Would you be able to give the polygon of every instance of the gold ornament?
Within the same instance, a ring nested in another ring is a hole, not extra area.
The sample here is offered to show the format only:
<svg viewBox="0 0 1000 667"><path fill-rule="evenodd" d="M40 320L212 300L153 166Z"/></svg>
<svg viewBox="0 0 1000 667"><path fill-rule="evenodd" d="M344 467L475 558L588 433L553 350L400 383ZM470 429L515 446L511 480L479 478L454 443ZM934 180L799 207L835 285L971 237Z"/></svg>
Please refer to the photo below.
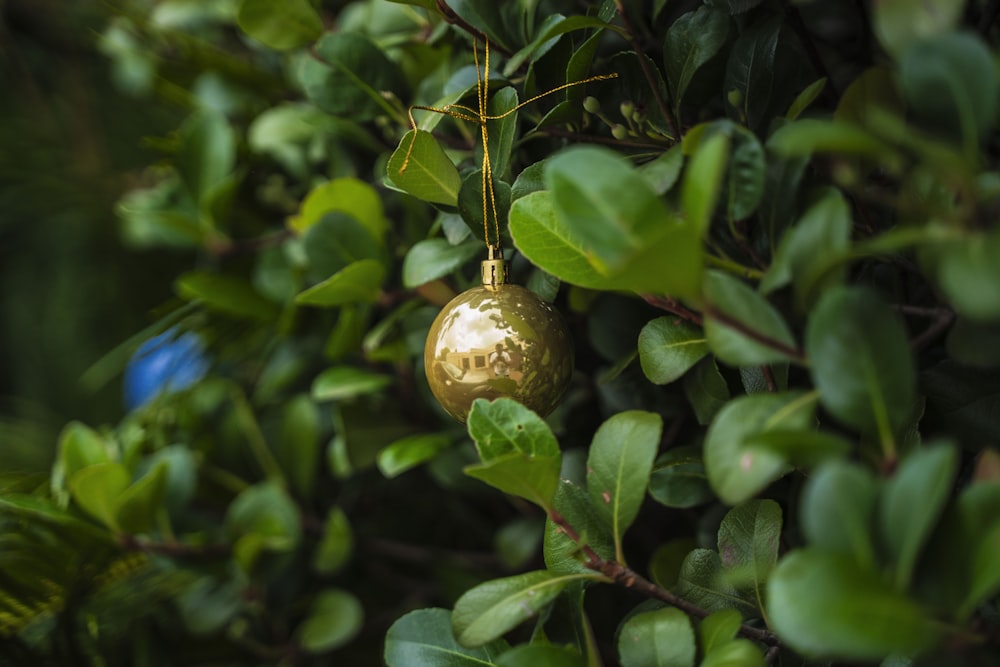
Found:
<svg viewBox="0 0 1000 667"><path fill-rule="evenodd" d="M567 388L574 366L573 350L568 328L558 312L528 289L506 282L506 266L504 260L494 258L491 250L491 258L483 262L483 285L467 290L453 299L442 309L431 326L425 346L424 357L426 375L432 392L444 409L458 421L464 423L475 399L513 398L542 416L549 414L556 406Z"/></svg>

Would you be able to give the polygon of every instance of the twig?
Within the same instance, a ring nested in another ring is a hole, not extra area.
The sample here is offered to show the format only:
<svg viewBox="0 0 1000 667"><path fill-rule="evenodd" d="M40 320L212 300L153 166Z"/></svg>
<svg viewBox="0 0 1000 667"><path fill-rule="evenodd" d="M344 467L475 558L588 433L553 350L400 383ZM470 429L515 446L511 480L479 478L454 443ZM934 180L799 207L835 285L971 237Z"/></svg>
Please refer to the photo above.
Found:
<svg viewBox="0 0 1000 667"><path fill-rule="evenodd" d="M952 325L955 319L955 313L948 310L943 310L938 316L921 334L911 341L911 348L915 351L921 350L932 342Z"/></svg>
<svg viewBox="0 0 1000 667"><path fill-rule="evenodd" d="M778 388L772 367L768 363L761 366L762 373L769 393L774 393L778 391Z"/></svg>
<svg viewBox="0 0 1000 667"><path fill-rule="evenodd" d="M747 337L765 346L780 352L801 365L807 365L805 353L801 350L753 329L741 322L720 311L710 304L705 307L705 314L713 319Z"/></svg>
<svg viewBox="0 0 1000 667"><path fill-rule="evenodd" d="M228 544L201 544L197 545L171 542L154 542L142 540L131 534L123 534L118 537L119 546L128 551L140 552L178 558L205 559L225 558L230 555L231 549Z"/></svg>
<svg viewBox="0 0 1000 667"><path fill-rule="evenodd" d="M686 308L671 297L646 294L642 296L646 302L654 307L678 316L683 319L699 326L703 326L703 318L697 313Z"/></svg>
<svg viewBox="0 0 1000 667"><path fill-rule="evenodd" d="M711 612L674 594L650 581L633 570L614 560L605 560L588 544L582 541L579 535L560 513L553 511L549 515L552 522L579 546L584 557L584 565L589 569L599 572L612 582L626 588L635 590L653 599L659 600L679 609L690 616L701 618L709 616ZM780 648L781 644L780 639L772 631L747 625L741 624L739 632L743 636L765 644L775 649Z"/></svg>
<svg viewBox="0 0 1000 667"><path fill-rule="evenodd" d="M615 0L617 11L621 18L631 46L635 52L641 69L659 109L673 131L675 138L679 141L682 135L680 128L661 94L657 81L652 72L644 52L638 43L633 26L625 11L621 0Z"/></svg>

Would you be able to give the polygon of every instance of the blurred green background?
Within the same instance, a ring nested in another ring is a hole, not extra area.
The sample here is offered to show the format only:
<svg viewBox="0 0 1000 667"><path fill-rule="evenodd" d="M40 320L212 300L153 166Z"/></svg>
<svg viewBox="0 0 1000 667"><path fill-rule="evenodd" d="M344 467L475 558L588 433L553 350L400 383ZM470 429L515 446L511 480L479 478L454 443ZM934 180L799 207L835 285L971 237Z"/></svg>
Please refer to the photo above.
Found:
<svg viewBox="0 0 1000 667"><path fill-rule="evenodd" d="M80 382L87 369L151 322L151 312L171 296L170 282L178 266L191 260L183 254L124 247L113 208L123 189L143 175L137 169L158 159L145 137L176 127L183 110L159 104L117 86L108 60L99 49L99 34L107 27L109 5L98 0L0 0L0 209L0 454L5 468L46 469L51 458L58 430L70 419L83 418L92 423L116 421L122 412L119 375L106 375L99 387ZM106 368L121 368L112 358Z"/></svg>

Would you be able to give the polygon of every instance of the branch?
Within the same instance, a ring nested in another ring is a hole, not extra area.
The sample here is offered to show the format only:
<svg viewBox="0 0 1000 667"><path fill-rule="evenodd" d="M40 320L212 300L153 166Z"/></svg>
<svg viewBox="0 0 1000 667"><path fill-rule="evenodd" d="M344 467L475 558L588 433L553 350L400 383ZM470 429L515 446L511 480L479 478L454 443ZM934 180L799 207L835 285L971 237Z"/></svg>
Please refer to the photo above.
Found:
<svg viewBox="0 0 1000 667"><path fill-rule="evenodd" d="M801 350L753 329L741 322L718 310L712 304L707 304L705 310L706 315L756 342L780 352L802 366L807 365L805 353Z"/></svg>
<svg viewBox="0 0 1000 667"><path fill-rule="evenodd" d="M201 559L227 558L231 551L229 544L189 544L173 542L155 542L144 540L130 534L121 534L118 538L119 545L125 550L178 558Z"/></svg>
<svg viewBox="0 0 1000 667"><path fill-rule="evenodd" d="M633 570L616 561L603 559L589 544L582 542L580 536L561 514L552 510L549 515L550 519L572 540L578 544L584 556L584 565L589 569L599 572L612 582L626 588L635 590L650 598L659 600L679 609L690 616L701 619L709 616L711 612L674 594L650 581ZM780 639L772 631L747 625L741 624L739 632L743 636L765 644L773 649L778 649L781 645Z"/></svg>
<svg viewBox="0 0 1000 667"><path fill-rule="evenodd" d="M681 132L676 120L671 113L665 101L661 95L657 81L652 72L644 52L639 45L632 25L625 11L621 0L615 0L617 11L621 18L628 37L628 41L636 53L641 69L659 109L673 130L675 140L679 141L681 137Z"/></svg>
<svg viewBox="0 0 1000 667"><path fill-rule="evenodd" d="M697 313L686 308L671 297L652 295L647 294L642 296L646 302L654 307L678 316L698 326L703 326L703 318Z"/></svg>

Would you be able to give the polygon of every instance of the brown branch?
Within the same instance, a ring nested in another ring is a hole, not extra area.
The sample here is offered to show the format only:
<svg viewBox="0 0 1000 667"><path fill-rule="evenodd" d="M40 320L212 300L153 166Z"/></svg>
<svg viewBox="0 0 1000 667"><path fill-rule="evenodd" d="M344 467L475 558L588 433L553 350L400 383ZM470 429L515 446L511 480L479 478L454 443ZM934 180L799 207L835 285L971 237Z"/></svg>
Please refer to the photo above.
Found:
<svg viewBox="0 0 1000 667"><path fill-rule="evenodd" d="M688 309L670 297L646 294L642 296L646 302L654 307L678 316L683 319L699 326L703 326L703 318L697 313Z"/></svg>
<svg viewBox="0 0 1000 667"><path fill-rule="evenodd" d="M625 11L621 0L615 0L617 11L621 18L630 44L635 52L641 69L659 109L675 134L674 139L679 141L681 137L680 127L667 105L661 94L657 80L653 75L644 52L638 43L633 26Z"/></svg>
<svg viewBox="0 0 1000 667"><path fill-rule="evenodd" d="M676 608L693 617L701 619L709 616L711 612L657 585L631 569L613 560L604 560L589 544L582 542L579 535L560 513L551 510L549 517L565 534L579 546L584 557L584 565L589 569L599 572L612 582L626 588L634 590L650 598L659 600ZM739 633L745 637L762 643L775 649L781 648L780 639L772 631L747 625L741 624Z"/></svg>
<svg viewBox="0 0 1000 667"><path fill-rule="evenodd" d="M807 365L805 353L801 350L753 329L738 320L720 311L710 304L705 307L705 314L746 337L760 344L780 352L801 365Z"/></svg>
<svg viewBox="0 0 1000 667"><path fill-rule="evenodd" d="M119 544L124 550L160 555L177 558L200 559L207 559L226 558L231 554L231 547L227 544L205 544L201 545L172 542L153 542L141 539L131 534L123 534L118 537Z"/></svg>
<svg viewBox="0 0 1000 667"><path fill-rule="evenodd" d="M911 348L915 351L920 351L942 334L952 325L955 319L955 313L945 309L921 334L911 341Z"/></svg>
<svg viewBox="0 0 1000 667"><path fill-rule="evenodd" d="M769 393L774 393L778 391L778 388L772 367L768 363L761 366L762 373Z"/></svg>

